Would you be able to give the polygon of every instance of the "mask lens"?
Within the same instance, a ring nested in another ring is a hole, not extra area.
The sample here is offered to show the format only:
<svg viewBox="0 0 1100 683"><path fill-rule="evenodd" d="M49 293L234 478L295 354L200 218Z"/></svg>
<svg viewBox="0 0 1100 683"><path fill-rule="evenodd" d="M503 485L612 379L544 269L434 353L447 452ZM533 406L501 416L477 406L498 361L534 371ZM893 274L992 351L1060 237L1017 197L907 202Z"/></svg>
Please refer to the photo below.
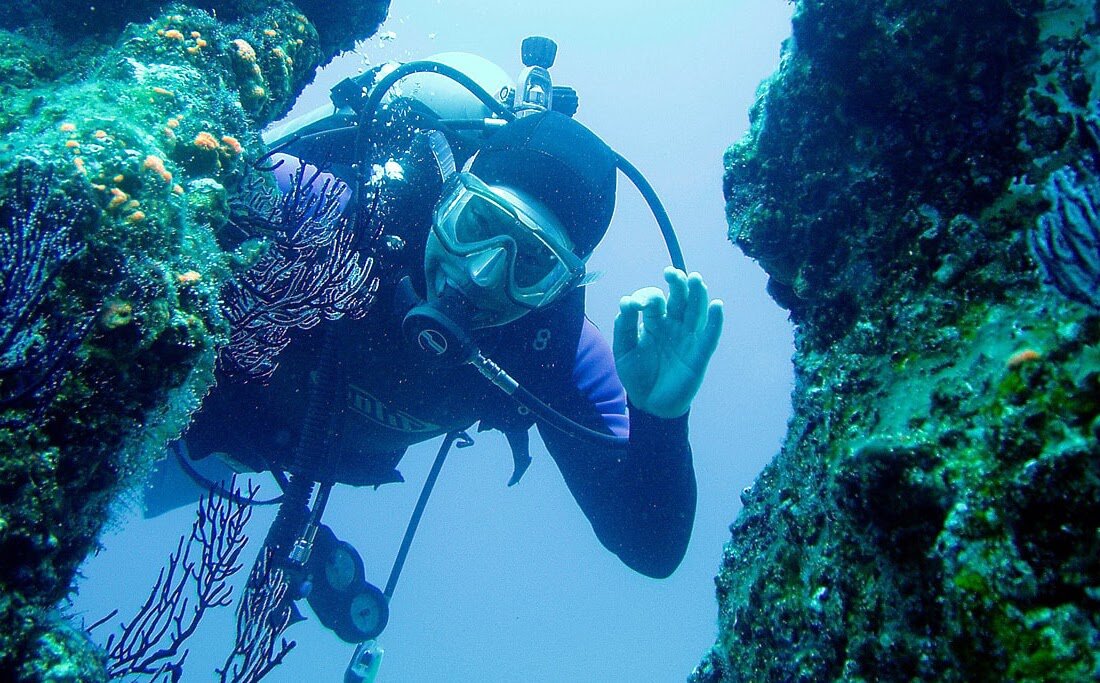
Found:
<svg viewBox="0 0 1100 683"><path fill-rule="evenodd" d="M512 297L525 305L534 306L562 289L576 275L583 272L583 265L564 247L554 248L534 219L526 216L518 209L507 208L504 201L472 174L460 173L451 180L451 184L436 212L433 228L447 248L459 255L468 255L492 245L507 249L513 256L511 269Z"/></svg>
<svg viewBox="0 0 1100 683"><path fill-rule="evenodd" d="M455 237L459 243L470 245L476 244L499 236L503 233L504 223L516 221L513 217L505 213L495 204L476 194L471 196L456 218L454 227Z"/></svg>
<svg viewBox="0 0 1100 683"><path fill-rule="evenodd" d="M515 263L513 277L517 287L527 288L537 284L560 265L560 259L549 246L515 216L493 201L478 194L471 194L454 221L454 237L460 244L475 245L504 236L511 238L516 247Z"/></svg>
<svg viewBox="0 0 1100 683"><path fill-rule="evenodd" d="M512 236L516 240L517 248L513 275L516 285L522 288L528 288L540 283L546 276L561 266L561 262L550 248L534 235L521 226Z"/></svg>

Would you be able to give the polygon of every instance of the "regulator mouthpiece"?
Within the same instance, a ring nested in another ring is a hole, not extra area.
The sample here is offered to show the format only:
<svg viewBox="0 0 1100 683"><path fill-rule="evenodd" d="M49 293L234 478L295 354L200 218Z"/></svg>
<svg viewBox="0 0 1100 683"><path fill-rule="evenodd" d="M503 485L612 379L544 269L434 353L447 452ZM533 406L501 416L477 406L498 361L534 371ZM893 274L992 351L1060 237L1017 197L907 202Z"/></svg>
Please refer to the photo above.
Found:
<svg viewBox="0 0 1100 683"><path fill-rule="evenodd" d="M412 307L403 319L402 328L406 340L428 360L441 364L470 362L477 355L477 348L467 331L473 327L470 317L473 306L462 293L450 286L446 286L441 296L433 301L423 301ZM401 286L411 288L411 284L406 277Z"/></svg>

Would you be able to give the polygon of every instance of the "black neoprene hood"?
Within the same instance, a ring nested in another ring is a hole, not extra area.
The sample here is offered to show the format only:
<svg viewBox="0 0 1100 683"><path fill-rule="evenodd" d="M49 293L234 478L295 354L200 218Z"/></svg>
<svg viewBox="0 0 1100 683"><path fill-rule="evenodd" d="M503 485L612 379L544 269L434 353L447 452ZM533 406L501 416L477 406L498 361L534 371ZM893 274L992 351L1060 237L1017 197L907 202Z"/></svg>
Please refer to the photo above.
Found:
<svg viewBox="0 0 1100 683"><path fill-rule="evenodd" d="M527 193L548 207L567 229L580 257L587 256L601 240L611 221L615 203L616 171L615 154L597 135L568 116L551 111L527 116L510 123L492 135L477 155L470 170L488 184L505 186Z"/></svg>

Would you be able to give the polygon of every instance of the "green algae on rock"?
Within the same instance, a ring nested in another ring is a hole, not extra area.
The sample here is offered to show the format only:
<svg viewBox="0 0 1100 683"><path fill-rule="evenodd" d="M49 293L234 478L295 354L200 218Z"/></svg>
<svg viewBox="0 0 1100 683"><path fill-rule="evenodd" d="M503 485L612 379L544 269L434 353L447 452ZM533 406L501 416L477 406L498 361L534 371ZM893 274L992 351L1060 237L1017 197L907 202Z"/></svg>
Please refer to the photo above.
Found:
<svg viewBox="0 0 1100 683"><path fill-rule="evenodd" d="M1048 179L1066 167L1097 169L1100 80L1097 6L1084 0L979 0L975 2L800 0L778 72L762 86L749 133L727 151L725 185L731 239L769 272L769 290L796 323L794 410L784 448L743 496L717 581L719 639L692 675L692 681L955 680L1096 680L1100 669L1100 309L1049 286L1027 243L1043 216L1053 211Z"/></svg>
<svg viewBox="0 0 1100 683"><path fill-rule="evenodd" d="M7 3L0 11L0 209L6 239L33 228L74 235L79 249L44 255L25 252L35 268L49 267L48 277L16 279L13 287L39 283L11 313L21 327L0 352L0 558L0 678L7 680L103 680L102 653L55 610L70 588L78 565L95 546L113 500L137 480L165 442L179 434L213 381L214 358L227 333L217 297L241 256L225 251L217 239L250 160L260 153L259 128L285 113L320 65L354 40L372 35L386 14L388 0L361 2L236 2L155 3L132 1L94 8L83 2ZM19 372L29 358L55 347L66 350L43 383ZM14 290L4 288L0 313Z"/></svg>

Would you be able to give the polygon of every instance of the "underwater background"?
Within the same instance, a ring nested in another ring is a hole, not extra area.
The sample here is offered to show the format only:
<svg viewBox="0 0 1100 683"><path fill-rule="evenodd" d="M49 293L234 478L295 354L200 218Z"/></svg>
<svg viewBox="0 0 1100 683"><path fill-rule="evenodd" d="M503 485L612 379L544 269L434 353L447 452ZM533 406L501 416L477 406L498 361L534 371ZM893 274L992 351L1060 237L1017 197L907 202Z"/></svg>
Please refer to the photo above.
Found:
<svg viewBox="0 0 1100 683"><path fill-rule="evenodd" d="M149 457L179 433L213 380L214 358L229 329L221 288L251 262L246 249L229 253L217 242L249 160L263 151L256 131L284 115L317 68L363 37L376 37L324 75L298 111L324 100L327 84L387 59L409 59L452 48L477 51L516 73L519 40L537 32L559 41L555 79L580 91L580 118L649 175L679 227L688 261L728 303L727 332L691 416L701 507L688 557L673 578L658 582L631 574L599 546L543 452L518 487L504 487L512 466L502 438L481 434L478 447L452 454L394 597L381 680L690 680L694 683L770 680L1078 681L1100 679L1100 12L1095 0L813 0L693 4L660 13L621 3L543 7L421 2L407 7L382 0L198 0L185 4L25 0L0 9L0 267L0 360L0 679L100 680L84 625L132 615L194 515L186 509L146 522L131 513ZM385 578L434 447L411 451L401 466L410 483L374 491L338 490L326 520L363 553L375 583ZM589 314L606 331L619 295L655 281L666 259L647 210L625 189L614 225L591 266L609 274L589 291ZM286 632L299 643L272 679L339 679L350 649L310 621ZM233 645L232 609L209 613L190 645L185 680L207 680ZM272 511L257 510L249 532L261 537Z"/></svg>
<svg viewBox="0 0 1100 683"><path fill-rule="evenodd" d="M533 464L518 486L506 487L512 460L501 434L477 434L475 448L452 452L430 502L393 599L390 623L380 639L386 651L378 681L683 681L717 633L713 583L730 523L740 506L738 496L779 448L789 412L791 333L786 313L767 296L763 271L728 243L721 179L723 150L748 130L748 116L759 82L777 67L780 43L789 34L791 6L781 2L695 2L661 11L626 2L532 4L528 3L396 0L377 35L324 69L293 109L292 116L324 103L333 83L386 60L406 61L445 51L470 51L490 59L514 76L520 71L519 42L528 35L545 35L558 43L554 82L576 87L581 102L577 117L645 173L661 197L677 229L689 268L702 272L713 295L727 302L727 328L691 414L691 430L700 504L685 563L668 579L657 581L634 574L600 546L536 436ZM84 564L72 610L92 622L118 607L121 616L135 611L180 535L188 531L195 511L189 506L147 521L132 512L118 515L103 539L104 551ZM337 487L324 520L362 553L368 579L383 585L438 443L411 448L399 467L408 482L374 490ZM621 295L658 282L667 258L654 220L631 185L620 181L615 220L589 266L605 275L588 289L588 316L608 334ZM299 644L267 680L339 680L353 649L323 628L306 608L308 619L285 634ZM231 608L210 611L192 642L184 680L210 680L232 645L234 626ZM260 507L247 528L253 540L244 553L250 563L274 511Z"/></svg>

